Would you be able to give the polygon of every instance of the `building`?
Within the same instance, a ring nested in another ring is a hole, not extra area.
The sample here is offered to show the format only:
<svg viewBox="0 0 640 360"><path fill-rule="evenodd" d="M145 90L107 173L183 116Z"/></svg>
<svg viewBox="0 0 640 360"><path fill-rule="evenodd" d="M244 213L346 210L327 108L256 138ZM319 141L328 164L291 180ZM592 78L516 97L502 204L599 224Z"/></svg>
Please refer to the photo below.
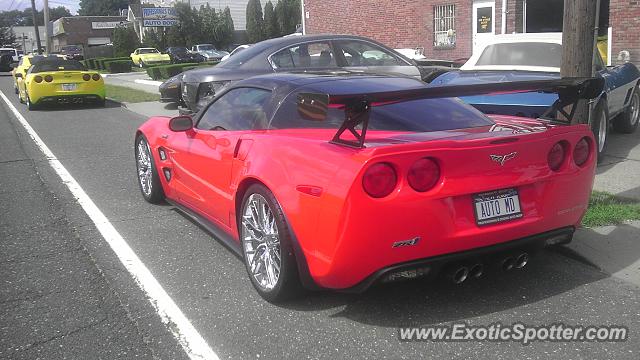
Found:
<svg viewBox="0 0 640 360"><path fill-rule="evenodd" d="M304 0L304 33L345 33L366 36L377 40L393 48L423 48L426 57L451 60L468 58L477 44L484 38L498 34L528 32L554 32L562 30L564 0L387 0L373 2L366 0ZM640 1L620 0L601 0L600 34L606 36L609 32L609 59L615 63L621 50L628 50L633 62L640 63Z"/></svg>
<svg viewBox="0 0 640 360"><path fill-rule="evenodd" d="M35 34L35 30L34 26L13 26L12 30L16 37L16 41L15 41L19 48L27 53L31 52L35 49L37 49L37 44ZM38 27L39 34L41 41L41 45L43 48L46 46L45 35L45 29L43 25Z"/></svg>
<svg viewBox="0 0 640 360"><path fill-rule="evenodd" d="M114 29L120 24L125 22L126 18L122 16L75 16L71 17L63 17L53 22L52 37L52 46L54 52L59 51L62 46L69 45L79 45L85 47L105 45L111 43Z"/></svg>
<svg viewBox="0 0 640 360"><path fill-rule="evenodd" d="M248 3L248 0L189 0L191 6L198 9L202 6L208 4L213 8L219 11L223 11L227 7L229 7L235 30L246 30L246 7ZM267 0L260 0L263 8ZM271 0L275 7L276 0Z"/></svg>

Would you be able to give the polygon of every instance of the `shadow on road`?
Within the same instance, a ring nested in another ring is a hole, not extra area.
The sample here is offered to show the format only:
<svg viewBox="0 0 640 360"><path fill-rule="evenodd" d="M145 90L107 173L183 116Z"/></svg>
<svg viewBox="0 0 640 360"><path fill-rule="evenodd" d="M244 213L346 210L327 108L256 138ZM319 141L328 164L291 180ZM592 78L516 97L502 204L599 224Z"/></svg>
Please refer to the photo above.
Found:
<svg viewBox="0 0 640 360"><path fill-rule="evenodd" d="M612 133L607 142L607 148L605 151L605 157L602 162L598 167L596 173L599 174L604 174L610 169L618 163L623 161L628 158L632 151L640 146L640 129L635 134L628 134Z"/></svg>

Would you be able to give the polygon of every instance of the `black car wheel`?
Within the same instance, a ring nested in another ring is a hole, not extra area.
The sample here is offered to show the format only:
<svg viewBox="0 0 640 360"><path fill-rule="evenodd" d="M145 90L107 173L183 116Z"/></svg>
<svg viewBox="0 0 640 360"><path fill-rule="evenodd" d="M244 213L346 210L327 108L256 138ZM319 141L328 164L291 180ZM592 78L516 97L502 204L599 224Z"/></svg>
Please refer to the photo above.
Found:
<svg viewBox="0 0 640 360"><path fill-rule="evenodd" d="M160 178L147 140L143 135L139 135L136 139L135 146L136 168L137 168L138 182L140 189L145 200L150 203L156 204L161 202L165 197L162 187Z"/></svg>
<svg viewBox="0 0 640 360"><path fill-rule="evenodd" d="M591 125L594 136L596 141L597 149L597 155L598 163L602 161L604 157L604 153L606 148L609 130L609 118L607 108L607 103L605 99L601 99L596 106L593 112L593 120Z"/></svg>
<svg viewBox="0 0 640 360"><path fill-rule="evenodd" d="M291 236L282 210L273 194L265 187L259 184L254 184L247 189L242 201L242 207L239 213L239 230L245 265L253 286L264 299L270 302L281 302L294 296L300 292L301 288L294 252L291 242Z"/></svg>
<svg viewBox="0 0 640 360"><path fill-rule="evenodd" d="M613 124L614 129L618 132L627 134L631 134L635 132L638 126L640 118L640 89L636 87L631 97L630 103L627 107L624 112L614 119Z"/></svg>
<svg viewBox="0 0 640 360"><path fill-rule="evenodd" d="M36 110L38 106L31 101L29 96L28 93L25 93L26 101L26 103L28 110Z"/></svg>

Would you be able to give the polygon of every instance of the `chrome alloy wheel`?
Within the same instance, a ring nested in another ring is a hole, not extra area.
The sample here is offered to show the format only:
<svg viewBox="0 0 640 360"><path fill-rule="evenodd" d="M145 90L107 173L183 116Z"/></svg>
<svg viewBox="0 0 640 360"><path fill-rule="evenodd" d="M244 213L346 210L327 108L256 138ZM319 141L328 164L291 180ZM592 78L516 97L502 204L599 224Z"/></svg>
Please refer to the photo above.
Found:
<svg viewBox="0 0 640 360"><path fill-rule="evenodd" d="M151 154L149 146L147 142L141 137L138 142L137 147L137 156L136 160L139 180L144 195L149 196L151 195L152 187L152 171Z"/></svg>
<svg viewBox="0 0 640 360"><path fill-rule="evenodd" d="M607 136L608 128L608 123L606 119L606 114L604 108L601 110L599 126L598 133L598 152L601 153L604 149L605 144Z"/></svg>
<svg viewBox="0 0 640 360"><path fill-rule="evenodd" d="M254 193L247 200L243 213L241 235L245 257L250 274L261 288L268 291L273 289L278 282L282 263L281 256L281 249L279 236L275 217L269 205L266 200L262 195Z"/></svg>
<svg viewBox="0 0 640 360"><path fill-rule="evenodd" d="M631 126L635 126L638 121L639 121L640 113L640 96L639 89L636 89L631 100L630 108L630 112L631 116L630 123Z"/></svg>

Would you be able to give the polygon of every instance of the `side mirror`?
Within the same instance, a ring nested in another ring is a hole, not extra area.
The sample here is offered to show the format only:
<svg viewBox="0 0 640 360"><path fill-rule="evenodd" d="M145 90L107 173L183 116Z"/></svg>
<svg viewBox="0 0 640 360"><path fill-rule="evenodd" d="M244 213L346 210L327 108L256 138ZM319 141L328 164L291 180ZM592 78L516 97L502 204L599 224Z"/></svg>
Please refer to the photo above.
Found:
<svg viewBox="0 0 640 360"><path fill-rule="evenodd" d="M182 132L187 131L193 128L193 121L191 117L192 116L183 115L179 115L181 116L174 117L170 119L169 126L170 130L176 132Z"/></svg>
<svg viewBox="0 0 640 360"><path fill-rule="evenodd" d="M23 77L22 73L17 72L15 75L16 78L23 78Z"/></svg>

